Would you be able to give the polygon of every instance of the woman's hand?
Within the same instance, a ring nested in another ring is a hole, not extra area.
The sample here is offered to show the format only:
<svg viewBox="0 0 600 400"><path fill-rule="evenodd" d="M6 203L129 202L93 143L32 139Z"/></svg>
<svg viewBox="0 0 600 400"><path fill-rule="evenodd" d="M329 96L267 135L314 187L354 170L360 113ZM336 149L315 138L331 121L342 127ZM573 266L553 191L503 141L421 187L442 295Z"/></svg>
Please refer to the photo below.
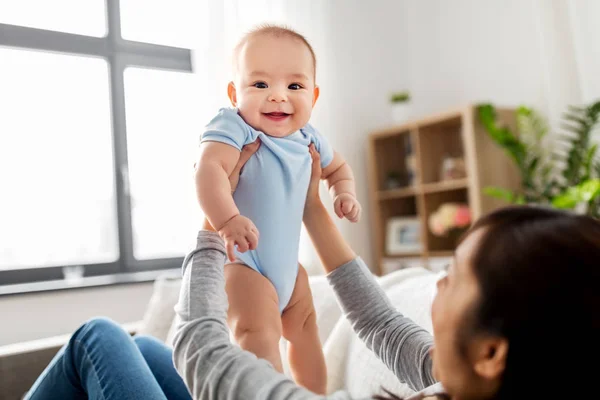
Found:
<svg viewBox="0 0 600 400"><path fill-rule="evenodd" d="M236 189L239 182L240 175L243 168L246 163L256 152L259 148L261 144L260 137L256 141L243 147L236 165L229 176L229 180L231 188L231 193L234 193ZM215 231L215 230L205 216L202 229L206 230Z"/></svg>
<svg viewBox="0 0 600 400"><path fill-rule="evenodd" d="M238 161L235 167L229 177L229 180L231 188L231 192L234 193L237 186L239 182L241 171L245 164L259 148L261 144L260 137L256 141L243 147Z"/></svg>
<svg viewBox="0 0 600 400"><path fill-rule="evenodd" d="M320 156L319 152L316 150L315 145L311 143L309 147L309 151L312 160L311 175L305 206L304 213L305 213L315 206L322 205L319 193L319 190L322 173L321 163Z"/></svg>

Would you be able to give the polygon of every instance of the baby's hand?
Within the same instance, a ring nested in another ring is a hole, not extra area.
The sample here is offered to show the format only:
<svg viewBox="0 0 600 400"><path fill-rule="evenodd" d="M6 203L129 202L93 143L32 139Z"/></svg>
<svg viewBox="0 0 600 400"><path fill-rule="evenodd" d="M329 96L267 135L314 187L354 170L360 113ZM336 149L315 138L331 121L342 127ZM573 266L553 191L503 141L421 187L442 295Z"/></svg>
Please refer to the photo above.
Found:
<svg viewBox="0 0 600 400"><path fill-rule="evenodd" d="M361 205L353 195L348 193L342 193L337 196L334 200L334 210L337 216L340 218L346 217L349 221L354 222L358 222L360 218L361 210Z"/></svg>
<svg viewBox="0 0 600 400"><path fill-rule="evenodd" d="M259 233L253 222L249 219L241 215L237 215L231 219L219 230L219 234L225 242L228 258L231 262L235 262L235 255L234 250L236 244L238 250L242 253L247 251L256 249L259 237Z"/></svg>

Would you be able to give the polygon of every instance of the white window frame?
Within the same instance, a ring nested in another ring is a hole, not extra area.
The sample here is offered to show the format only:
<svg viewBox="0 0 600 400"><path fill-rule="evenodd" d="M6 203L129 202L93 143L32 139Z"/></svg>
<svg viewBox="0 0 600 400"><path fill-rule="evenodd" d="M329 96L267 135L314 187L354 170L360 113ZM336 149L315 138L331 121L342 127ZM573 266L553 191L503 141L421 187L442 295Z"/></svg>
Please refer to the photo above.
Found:
<svg viewBox="0 0 600 400"><path fill-rule="evenodd" d="M121 35L120 0L106 0L106 10L107 32L105 37L94 37L0 23L0 46L18 49L52 52L73 55L102 58L109 64L109 76L111 121L114 149L115 176L117 203L119 258L116 262L104 264L86 264L76 269L83 272L82 278L74 281L64 279L68 268L60 265L40 268L33 266L31 268L0 271L0 295L37 291L55 290L69 288L152 280L167 270L174 272L181 267L182 258L139 260L134 258L131 207L129 188L126 116L124 86L124 70L131 66L192 73L191 50L182 48L125 40Z"/></svg>

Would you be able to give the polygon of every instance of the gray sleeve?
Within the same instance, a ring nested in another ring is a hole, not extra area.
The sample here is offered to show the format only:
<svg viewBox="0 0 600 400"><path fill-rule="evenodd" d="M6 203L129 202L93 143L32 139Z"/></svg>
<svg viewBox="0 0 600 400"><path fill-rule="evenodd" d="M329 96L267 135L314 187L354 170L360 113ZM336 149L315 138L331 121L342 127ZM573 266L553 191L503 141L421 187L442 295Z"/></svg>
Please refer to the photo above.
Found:
<svg viewBox="0 0 600 400"><path fill-rule="evenodd" d="M396 376L399 380L408 384L413 390L418 391L430 386L436 382L432 374L432 362L429 351L433 344L433 338L427 331L394 309L391 303L362 260L357 258L331 272L328 277L343 310L358 336L386 365Z"/></svg>
<svg viewBox="0 0 600 400"><path fill-rule="evenodd" d="M197 248L188 255L184 261L184 272L180 297L175 309L179 317L179 321L174 339L173 359L175 366L191 393L194 399L257 399L280 400L286 399L309 400L325 399L338 400L350 399L347 394L339 392L329 397L318 396L298 386L286 376L277 372L267 361L258 359L252 353L242 350L230 342L229 330L226 324L227 302L223 269L226 256L225 248L222 240L215 232L201 231L198 236Z"/></svg>

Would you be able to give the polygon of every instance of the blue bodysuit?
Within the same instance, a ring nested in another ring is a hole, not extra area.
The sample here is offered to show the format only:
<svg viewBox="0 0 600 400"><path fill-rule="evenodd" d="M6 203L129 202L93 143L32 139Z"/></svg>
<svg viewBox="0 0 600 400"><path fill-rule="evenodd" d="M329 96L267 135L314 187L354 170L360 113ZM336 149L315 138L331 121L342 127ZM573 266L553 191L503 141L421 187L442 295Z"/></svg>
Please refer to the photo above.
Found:
<svg viewBox="0 0 600 400"><path fill-rule="evenodd" d="M239 261L260 273L271 281L278 294L280 313L284 310L290 299L294 289L298 271L299 242L304 208L311 172L311 159L308 147L313 142L320 155L322 168L328 166L333 159L333 150L327 141L309 124L297 131L283 138L269 136L249 126L239 115L236 109L223 108L210 122L202 135L201 143L211 141L224 143L232 146L241 151L242 147L255 141L259 137L262 143L256 154L245 164L236 190L233 196L235 202L242 215L250 219L256 226L260 235L257 249L241 253L236 250L236 256Z"/></svg>

